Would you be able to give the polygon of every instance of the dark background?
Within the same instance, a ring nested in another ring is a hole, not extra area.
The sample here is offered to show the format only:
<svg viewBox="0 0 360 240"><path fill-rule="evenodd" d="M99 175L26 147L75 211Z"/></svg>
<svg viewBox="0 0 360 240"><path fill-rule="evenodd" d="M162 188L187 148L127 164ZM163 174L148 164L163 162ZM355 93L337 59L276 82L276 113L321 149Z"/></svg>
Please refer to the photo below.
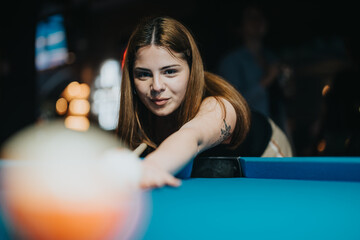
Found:
<svg viewBox="0 0 360 240"><path fill-rule="evenodd" d="M82 70L87 67L92 69L95 75L101 62L108 58L121 60L129 36L135 25L142 17L152 15L168 15L181 21L190 29L196 39L205 64L206 70L216 72L220 58L240 42L235 30L241 10L249 1L211 1L189 0L175 1L117 0L68 0L66 1L3 1L1 8L0 62L1 92L0 98L1 134L0 145L15 132L30 124L36 122L41 114L38 89L36 85L37 72L34 67L35 26L38 21L54 13L62 13L65 19L66 34L69 50L72 54L72 61L64 67L47 71L42 76L50 76L66 68L68 74L63 83L51 92L48 97L57 97L69 81L81 81ZM256 1L263 8L268 22L268 33L265 40L266 45L275 51L283 63L290 67L292 74L287 87L285 99L289 133L296 155L301 156L328 155L359 155L359 117L360 113L359 90L359 79L357 73L352 71L353 65L357 66L358 46L358 11L354 3L341 1L268 1ZM331 92L325 98L322 94L322 89L327 84L331 85ZM324 140L327 144L325 150L319 151L318 144Z"/></svg>

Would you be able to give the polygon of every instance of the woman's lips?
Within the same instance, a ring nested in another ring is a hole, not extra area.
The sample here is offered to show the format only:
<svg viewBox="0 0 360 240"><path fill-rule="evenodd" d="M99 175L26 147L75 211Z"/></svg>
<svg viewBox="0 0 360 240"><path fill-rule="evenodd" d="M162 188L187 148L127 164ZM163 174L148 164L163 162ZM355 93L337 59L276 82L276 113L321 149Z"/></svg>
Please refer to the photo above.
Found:
<svg viewBox="0 0 360 240"><path fill-rule="evenodd" d="M160 106L164 105L168 102L169 98L162 98L158 99L151 99L152 102L157 105Z"/></svg>

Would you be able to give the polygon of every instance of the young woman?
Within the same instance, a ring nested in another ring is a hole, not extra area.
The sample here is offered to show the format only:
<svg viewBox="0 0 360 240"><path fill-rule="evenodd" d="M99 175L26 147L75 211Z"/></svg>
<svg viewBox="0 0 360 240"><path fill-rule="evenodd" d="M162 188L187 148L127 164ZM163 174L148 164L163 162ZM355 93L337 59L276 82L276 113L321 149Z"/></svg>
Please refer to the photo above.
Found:
<svg viewBox="0 0 360 240"><path fill-rule="evenodd" d="M196 156L208 149L220 144L226 145L229 149L238 147L244 139L249 129L250 121L250 113L247 103L237 90L219 76L205 71L200 54L193 37L187 28L179 22L169 17L156 17L139 24L131 36L129 40L123 64L119 121L117 134L132 150L144 142L149 146L147 154L142 162L143 172L141 187L145 188L154 187L160 187L164 185L179 186L181 181L173 176Z"/></svg>

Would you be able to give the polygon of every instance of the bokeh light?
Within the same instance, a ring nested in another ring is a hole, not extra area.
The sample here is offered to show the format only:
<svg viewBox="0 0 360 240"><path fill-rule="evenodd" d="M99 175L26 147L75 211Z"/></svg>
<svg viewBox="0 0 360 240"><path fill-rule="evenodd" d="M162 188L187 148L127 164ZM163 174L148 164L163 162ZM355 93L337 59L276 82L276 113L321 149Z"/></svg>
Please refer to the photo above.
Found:
<svg viewBox="0 0 360 240"><path fill-rule="evenodd" d="M95 78L94 87L91 97L91 113L96 116L97 116L99 125L102 129L109 131L116 129L118 121L118 117L120 102L120 90L121 76L120 65L118 61L111 59L105 61L101 66L100 75Z"/></svg>
<svg viewBox="0 0 360 240"><path fill-rule="evenodd" d="M330 90L330 86L327 84L323 87L322 92L322 96L326 96L329 92Z"/></svg>
<svg viewBox="0 0 360 240"><path fill-rule="evenodd" d="M317 148L318 152L323 152L325 150L326 146L326 142L324 139L322 140L318 143Z"/></svg>
<svg viewBox="0 0 360 240"><path fill-rule="evenodd" d="M59 115L65 115L67 112L67 116L65 119L65 126L70 129L80 131L86 131L90 126L90 122L87 116L89 115L91 107L88 99L90 95L91 90L88 84L84 83L80 83L76 81L73 81L65 88L62 94L63 97L59 98L56 103L56 110Z"/></svg>
<svg viewBox="0 0 360 240"><path fill-rule="evenodd" d="M68 103L66 99L64 98L59 98L56 103L56 112L60 115L64 115L67 111L68 107Z"/></svg>
<svg viewBox="0 0 360 240"><path fill-rule="evenodd" d="M74 99L70 101L69 106L69 114L74 115L86 115L89 113L90 109L90 104L88 100L82 99Z"/></svg>
<svg viewBox="0 0 360 240"><path fill-rule="evenodd" d="M71 100L80 94L81 88L79 83L75 81L73 81L66 87L63 93L64 98L68 101L70 102Z"/></svg>
<svg viewBox="0 0 360 240"><path fill-rule="evenodd" d="M85 83L81 83L80 86L80 91L77 97L77 98L86 99L89 97L90 93L90 89L89 85Z"/></svg>
<svg viewBox="0 0 360 240"><path fill-rule="evenodd" d="M119 85L120 81L120 67L118 61L110 59L108 60L106 60L102 65L100 71L100 84L102 88L110 88L114 86L115 85Z"/></svg>
<svg viewBox="0 0 360 240"><path fill-rule="evenodd" d="M66 128L78 131L86 131L88 130L90 126L90 122L88 118L83 116L67 116L65 119L65 124Z"/></svg>

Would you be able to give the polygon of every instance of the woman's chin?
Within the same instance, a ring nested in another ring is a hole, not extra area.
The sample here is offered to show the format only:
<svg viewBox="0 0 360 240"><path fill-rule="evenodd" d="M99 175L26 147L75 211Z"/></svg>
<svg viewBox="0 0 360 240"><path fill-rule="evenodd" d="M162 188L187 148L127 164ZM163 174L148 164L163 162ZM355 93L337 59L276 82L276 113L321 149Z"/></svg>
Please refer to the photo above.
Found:
<svg viewBox="0 0 360 240"><path fill-rule="evenodd" d="M150 109L153 114L159 117L165 117L170 115L175 112L176 109L168 108L159 108L155 109L153 108L151 109Z"/></svg>
<svg viewBox="0 0 360 240"><path fill-rule="evenodd" d="M157 116L160 117L165 117L170 115L173 111L156 111L152 110L152 113Z"/></svg>

